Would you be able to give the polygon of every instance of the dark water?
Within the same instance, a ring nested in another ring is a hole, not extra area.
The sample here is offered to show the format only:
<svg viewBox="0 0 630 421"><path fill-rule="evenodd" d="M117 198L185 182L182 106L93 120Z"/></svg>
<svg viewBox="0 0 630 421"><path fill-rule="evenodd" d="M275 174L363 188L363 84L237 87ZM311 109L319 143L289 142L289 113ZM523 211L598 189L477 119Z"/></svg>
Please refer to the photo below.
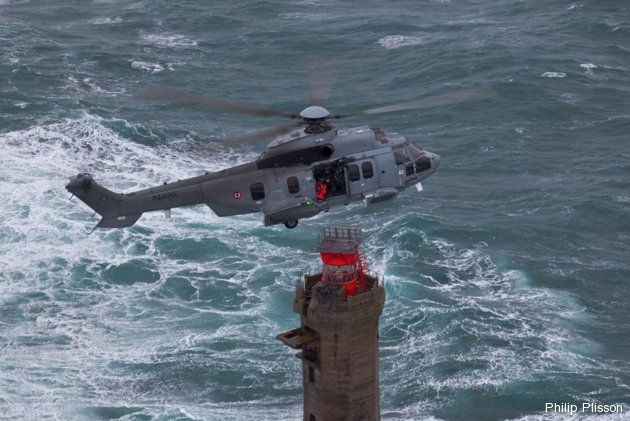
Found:
<svg viewBox="0 0 630 421"><path fill-rule="evenodd" d="M469 420L626 419L630 403L629 247L630 235L630 5L622 1L344 1L338 0L270 1L0 1L0 290L0 419L236 420L255 419L292 420L301 418L301 381L298 360L273 337L299 323L290 306L296 280L320 267L314 249L321 226L358 224L366 234L365 248L373 271L384 277L388 297L381 323L381 403L383 420ZM337 68L335 83L326 105L333 112L353 111L460 89L489 88L497 95L484 101L347 120L345 125L369 125L400 133L442 156L441 168L425 184L423 193L408 191L392 203L336 211L302 223L296 230L262 226L259 215L220 219L203 207L174 210L172 220L148 213L132 229L86 233L96 222L62 189L68 177L80 171L92 172L104 185L126 192L252 160L265 144L225 144L219 139L285 123L281 120L227 114L142 99L137 93L148 86L169 86L288 111L300 111L304 105L308 67L317 69L320 60ZM546 402L623 404L624 414L545 413Z"/></svg>

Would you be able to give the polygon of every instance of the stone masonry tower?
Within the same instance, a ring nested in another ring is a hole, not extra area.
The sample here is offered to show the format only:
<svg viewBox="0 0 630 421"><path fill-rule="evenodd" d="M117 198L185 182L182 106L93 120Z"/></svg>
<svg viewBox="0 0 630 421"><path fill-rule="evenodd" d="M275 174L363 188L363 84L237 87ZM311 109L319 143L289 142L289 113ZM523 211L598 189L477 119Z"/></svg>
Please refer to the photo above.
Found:
<svg viewBox="0 0 630 421"><path fill-rule="evenodd" d="M361 231L357 229L326 227L319 246L323 267L321 274L307 275L297 289L292 309L301 316L301 326L277 336L283 343L301 351L296 355L302 362L304 401L303 421L380 421L378 337L380 315L384 306L385 294L376 277L367 275L365 261L359 249L361 241Z"/></svg>

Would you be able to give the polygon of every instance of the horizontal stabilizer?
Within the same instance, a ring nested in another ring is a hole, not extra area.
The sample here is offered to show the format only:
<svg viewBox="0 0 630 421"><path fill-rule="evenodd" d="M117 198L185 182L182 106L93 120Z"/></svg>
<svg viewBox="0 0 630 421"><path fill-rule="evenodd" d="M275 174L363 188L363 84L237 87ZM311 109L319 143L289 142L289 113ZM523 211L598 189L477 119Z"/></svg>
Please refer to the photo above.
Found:
<svg viewBox="0 0 630 421"><path fill-rule="evenodd" d="M97 224L97 228L123 228L131 226L139 219L142 213L134 213L136 214L131 214L112 217L104 218Z"/></svg>

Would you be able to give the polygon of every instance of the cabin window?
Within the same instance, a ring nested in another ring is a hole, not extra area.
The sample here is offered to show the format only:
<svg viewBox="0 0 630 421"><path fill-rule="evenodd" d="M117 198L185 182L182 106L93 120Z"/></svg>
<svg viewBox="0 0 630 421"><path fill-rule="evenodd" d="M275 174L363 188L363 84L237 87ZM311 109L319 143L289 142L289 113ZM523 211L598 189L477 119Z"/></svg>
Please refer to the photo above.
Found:
<svg viewBox="0 0 630 421"><path fill-rule="evenodd" d="M394 152L396 165L403 165L404 163L403 156L401 152L400 151L396 151Z"/></svg>
<svg viewBox="0 0 630 421"><path fill-rule="evenodd" d="M252 200L256 201L264 199L265 197L264 185L261 183L255 183L250 186L250 188L251 196Z"/></svg>
<svg viewBox="0 0 630 421"><path fill-rule="evenodd" d="M415 169L417 173L419 173L430 169L431 167L430 159L424 156L415 161Z"/></svg>
<svg viewBox="0 0 630 421"><path fill-rule="evenodd" d="M363 162L361 166L363 177L365 179L367 179L372 178L373 174L373 167L371 162Z"/></svg>
<svg viewBox="0 0 630 421"><path fill-rule="evenodd" d="M353 164L348 166L348 172L350 181L354 182L359 180L360 178L359 169L357 165Z"/></svg>
<svg viewBox="0 0 630 421"><path fill-rule="evenodd" d="M292 194L298 193L300 189L299 182L297 178L298 177L288 177L287 182L288 192Z"/></svg>

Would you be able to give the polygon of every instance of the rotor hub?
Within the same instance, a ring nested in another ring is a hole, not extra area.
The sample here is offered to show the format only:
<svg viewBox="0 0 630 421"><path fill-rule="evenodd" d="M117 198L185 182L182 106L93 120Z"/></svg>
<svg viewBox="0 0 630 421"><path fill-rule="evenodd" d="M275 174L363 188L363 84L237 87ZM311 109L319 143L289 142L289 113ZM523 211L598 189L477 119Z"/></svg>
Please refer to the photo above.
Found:
<svg viewBox="0 0 630 421"><path fill-rule="evenodd" d="M330 113L324 108L320 106L309 106L300 112L300 117L307 120L319 120L324 119L330 116Z"/></svg>

